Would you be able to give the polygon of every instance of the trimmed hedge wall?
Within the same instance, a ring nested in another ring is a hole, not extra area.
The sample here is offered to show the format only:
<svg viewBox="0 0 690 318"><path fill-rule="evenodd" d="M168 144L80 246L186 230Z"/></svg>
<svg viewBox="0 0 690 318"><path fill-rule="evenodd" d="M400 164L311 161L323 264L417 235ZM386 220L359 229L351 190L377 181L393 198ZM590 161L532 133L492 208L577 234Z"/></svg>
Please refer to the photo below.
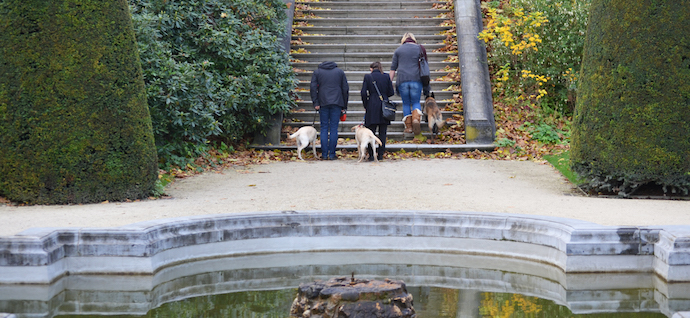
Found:
<svg viewBox="0 0 690 318"><path fill-rule="evenodd" d="M132 17L140 53L158 153L163 165L184 166L205 153L212 146L220 146L220 142L240 145L245 138L266 130L271 124L270 119L276 114L287 112L296 105L292 92L298 83L287 53L278 36L291 37L286 33L286 6L282 0L209 0L197 1L175 0L129 0Z"/></svg>
<svg viewBox="0 0 690 318"><path fill-rule="evenodd" d="M593 190L615 192L623 196L632 193L642 185L655 183L664 187L666 192L677 192L687 195L690 188L690 24L687 20L690 15L690 7L686 1L668 0L592 0L590 18L585 42L578 99L573 124L571 156L573 170L588 180L588 187Z"/></svg>
<svg viewBox="0 0 690 318"><path fill-rule="evenodd" d="M0 120L0 195L14 201L39 204L87 203L108 200L117 201L143 198L152 194L157 176L157 160L141 67L128 6L125 0L104 1L86 0L5 0L0 3Z"/></svg>

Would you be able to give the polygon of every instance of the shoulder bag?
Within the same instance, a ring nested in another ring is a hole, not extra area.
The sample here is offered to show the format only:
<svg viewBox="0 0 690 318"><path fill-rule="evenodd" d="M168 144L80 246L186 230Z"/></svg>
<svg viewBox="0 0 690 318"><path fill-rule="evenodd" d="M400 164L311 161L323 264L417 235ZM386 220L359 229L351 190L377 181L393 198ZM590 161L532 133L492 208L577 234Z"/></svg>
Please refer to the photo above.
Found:
<svg viewBox="0 0 690 318"><path fill-rule="evenodd" d="M424 87L428 86L430 82L430 71L428 61L427 61L425 56L423 53L422 47L420 44L420 51L418 60L419 72L421 73L419 73L423 86Z"/></svg>
<svg viewBox="0 0 690 318"><path fill-rule="evenodd" d="M382 102L382 111L383 117L387 120L391 121L395 120L395 116L397 108L397 103L391 101L387 98L384 99L376 83L376 81L373 82L373 83L377 91L379 97Z"/></svg>

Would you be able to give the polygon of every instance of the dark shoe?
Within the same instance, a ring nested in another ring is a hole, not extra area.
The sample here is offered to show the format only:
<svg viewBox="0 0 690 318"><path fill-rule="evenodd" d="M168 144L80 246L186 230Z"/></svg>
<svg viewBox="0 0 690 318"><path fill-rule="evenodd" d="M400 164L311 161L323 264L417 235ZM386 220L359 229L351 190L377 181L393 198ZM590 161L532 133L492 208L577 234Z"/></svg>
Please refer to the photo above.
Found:
<svg viewBox="0 0 690 318"><path fill-rule="evenodd" d="M366 160L369 162L373 162L374 160L373 156L371 156Z"/></svg>
<svg viewBox="0 0 690 318"><path fill-rule="evenodd" d="M327 160L336 160L339 158L335 157L331 157Z"/></svg>

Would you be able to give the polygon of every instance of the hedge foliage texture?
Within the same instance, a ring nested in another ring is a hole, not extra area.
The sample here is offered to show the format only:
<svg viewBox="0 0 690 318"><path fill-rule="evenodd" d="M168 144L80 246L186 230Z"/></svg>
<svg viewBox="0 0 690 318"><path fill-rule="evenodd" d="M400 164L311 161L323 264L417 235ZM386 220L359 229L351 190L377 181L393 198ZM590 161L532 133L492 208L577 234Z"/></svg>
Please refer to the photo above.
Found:
<svg viewBox="0 0 690 318"><path fill-rule="evenodd" d="M196 158L208 149L209 144L219 140L234 143L255 132L265 130L269 125L268 119L274 114L288 111L296 105L290 93L296 87L296 79L286 51L279 40L279 36L285 36L286 6L282 0L204 0L194 1L172 0L129 0L137 39L139 46L156 144L161 158L164 162L184 166L187 160Z"/></svg>
<svg viewBox="0 0 690 318"><path fill-rule="evenodd" d="M663 186L665 191L688 194L690 187L690 24L687 20L690 16L690 6L687 1L667 0L593 0L590 10L590 18L585 42L578 99L574 119L571 149L572 169L587 179L592 189L616 192L624 196L635 191L643 184L654 183Z"/></svg>
<svg viewBox="0 0 690 318"><path fill-rule="evenodd" d="M136 199L150 196L157 178L157 159L141 67L128 5L125 0L102 1L88 0L2 0L0 6L0 124L0 194L11 200L36 204L86 203L99 201Z"/></svg>

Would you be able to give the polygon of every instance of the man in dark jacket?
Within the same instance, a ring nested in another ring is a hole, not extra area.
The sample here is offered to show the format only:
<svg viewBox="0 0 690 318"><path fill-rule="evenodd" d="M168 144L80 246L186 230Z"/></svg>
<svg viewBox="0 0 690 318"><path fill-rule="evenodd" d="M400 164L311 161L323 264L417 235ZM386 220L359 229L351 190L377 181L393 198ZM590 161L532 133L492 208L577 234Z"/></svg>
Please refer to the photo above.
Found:
<svg viewBox="0 0 690 318"><path fill-rule="evenodd" d="M349 86L344 71L338 68L335 62L328 61L321 63L313 73L311 81L310 90L311 97L315 110L320 111L321 138L322 160L337 160L335 152L337 144L338 134L338 128L340 116L346 111L348 102Z"/></svg>

